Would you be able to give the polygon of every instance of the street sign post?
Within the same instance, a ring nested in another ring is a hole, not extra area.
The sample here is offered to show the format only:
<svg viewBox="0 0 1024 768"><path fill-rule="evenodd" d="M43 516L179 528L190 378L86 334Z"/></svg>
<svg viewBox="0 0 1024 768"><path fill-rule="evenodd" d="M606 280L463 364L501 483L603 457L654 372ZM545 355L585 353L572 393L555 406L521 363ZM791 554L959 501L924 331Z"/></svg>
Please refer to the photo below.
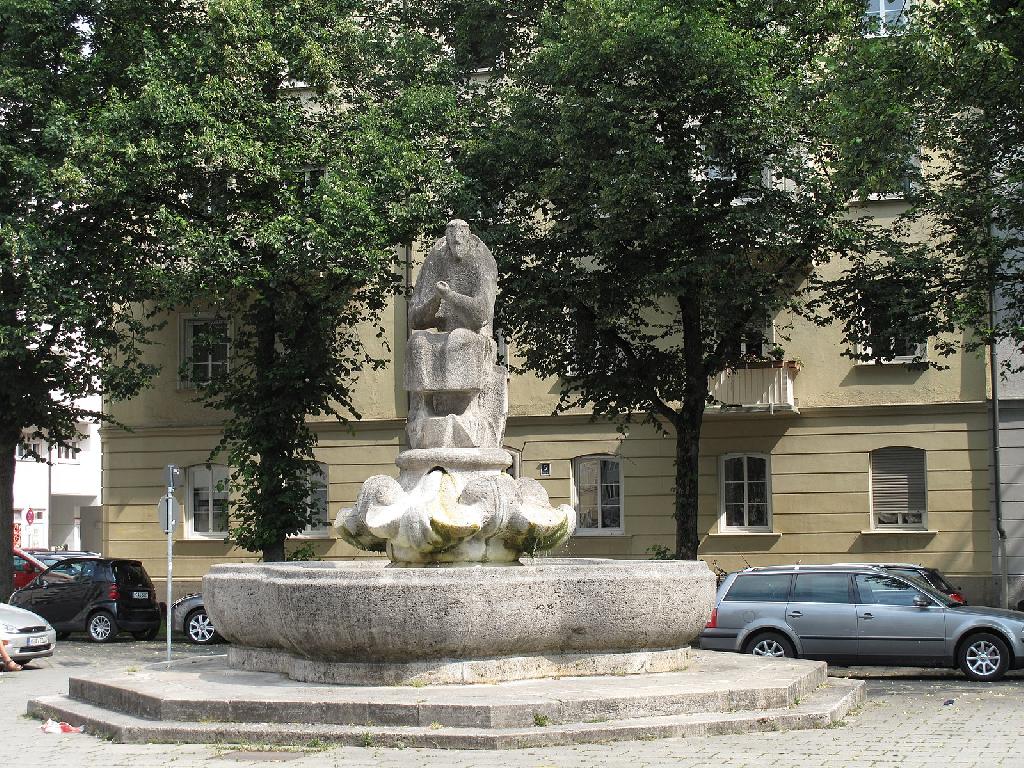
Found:
<svg viewBox="0 0 1024 768"><path fill-rule="evenodd" d="M161 528L165 534L171 534L179 517L180 505L175 497L168 495L164 495L160 500L157 505L158 518Z"/></svg>
<svg viewBox="0 0 1024 768"><path fill-rule="evenodd" d="M166 465L164 472L166 492L157 505L158 520L167 536L167 567L166 590L166 650L167 662L171 662L173 623L172 618L173 586L173 534L179 515L179 505L173 494L175 490L181 483L182 470L176 465Z"/></svg>

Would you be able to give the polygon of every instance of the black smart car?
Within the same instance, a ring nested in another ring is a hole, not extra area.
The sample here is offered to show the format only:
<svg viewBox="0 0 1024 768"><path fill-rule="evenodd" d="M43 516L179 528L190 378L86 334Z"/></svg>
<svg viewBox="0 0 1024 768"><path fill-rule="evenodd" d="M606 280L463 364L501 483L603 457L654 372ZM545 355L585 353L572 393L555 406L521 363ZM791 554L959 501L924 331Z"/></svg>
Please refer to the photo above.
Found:
<svg viewBox="0 0 1024 768"><path fill-rule="evenodd" d="M161 613L154 586L140 561L95 557L77 557L58 562L10 597L10 604L33 612L47 619L61 637L66 637L70 632L85 631L94 642L110 642L122 630L130 632L135 639L146 640L155 638L161 623Z"/></svg>

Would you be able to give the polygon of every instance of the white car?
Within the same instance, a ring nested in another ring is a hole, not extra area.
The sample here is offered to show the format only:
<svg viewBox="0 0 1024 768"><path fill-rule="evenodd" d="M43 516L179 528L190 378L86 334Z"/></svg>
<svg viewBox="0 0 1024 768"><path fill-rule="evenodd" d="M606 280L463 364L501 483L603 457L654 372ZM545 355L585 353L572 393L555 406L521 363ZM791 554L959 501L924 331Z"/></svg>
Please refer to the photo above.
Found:
<svg viewBox="0 0 1024 768"><path fill-rule="evenodd" d="M43 617L29 611L6 604L0 604L0 640L7 640L7 652L15 662L21 663L39 658L52 656L56 645L56 631Z"/></svg>

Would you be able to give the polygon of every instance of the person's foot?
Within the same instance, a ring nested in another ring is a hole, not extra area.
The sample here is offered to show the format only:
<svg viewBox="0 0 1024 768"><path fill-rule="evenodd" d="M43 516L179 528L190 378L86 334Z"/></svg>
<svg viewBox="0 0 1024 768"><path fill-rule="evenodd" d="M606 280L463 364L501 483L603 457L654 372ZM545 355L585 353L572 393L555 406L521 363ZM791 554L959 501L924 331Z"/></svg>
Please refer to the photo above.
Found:
<svg viewBox="0 0 1024 768"><path fill-rule="evenodd" d="M5 671L14 672L20 671L24 668L12 660L13 661L6 662L4 666Z"/></svg>

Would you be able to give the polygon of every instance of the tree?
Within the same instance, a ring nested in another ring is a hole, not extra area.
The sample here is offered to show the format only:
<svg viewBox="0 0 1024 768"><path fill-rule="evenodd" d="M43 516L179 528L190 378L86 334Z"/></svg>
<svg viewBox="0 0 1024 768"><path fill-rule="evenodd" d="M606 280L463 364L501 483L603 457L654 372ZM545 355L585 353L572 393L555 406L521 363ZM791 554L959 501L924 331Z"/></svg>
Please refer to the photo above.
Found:
<svg viewBox="0 0 1024 768"><path fill-rule="evenodd" d="M913 226L929 235L924 239L903 238L881 253L860 260L839 280L823 285L819 304L830 317L842 316L857 295L882 284L891 286L888 326L910 330L918 339L933 338L938 357L926 362L941 367L944 357L1009 338L1018 349L1024 342L1024 293L1021 289L1024 264L1024 40L1024 8L1013 0L954 0L950 2L913 4L905 22L878 52L877 68L899 92L905 118L890 133L902 136L920 161L908 169L908 206L896 229L906 234ZM863 342L867 327L849 326L849 341ZM1001 312L989 314L993 298Z"/></svg>
<svg viewBox="0 0 1024 768"><path fill-rule="evenodd" d="M0 599L6 599L12 588L12 534L15 452L19 445L36 461L47 457L31 450L29 440L35 438L69 448L78 437L78 423L104 419L103 414L83 407L80 400L101 393L112 399L129 397L139 390L153 370L139 359L149 321L131 301L145 297L152 287L137 226L120 216L116 190L99 183L76 149L89 139L91 111L104 84L120 76L120 63L102 57L90 34L104 25L97 18L98 5L82 0L21 0L5 4L0 21Z"/></svg>
<svg viewBox="0 0 1024 768"><path fill-rule="evenodd" d="M580 406L627 424L636 417L675 436L675 557L697 557L698 449L710 378L742 361L741 340L763 328L768 319L795 299L814 266L838 253L869 251L878 234L867 220L847 216L847 202L864 179L848 146L853 121L834 91L834 78L862 42L861 3L795 4L697 1L671 4L647 0L568 0L547 3L529 44L507 54L482 100L492 116L462 152L475 209L504 271L500 321L526 368L560 379L560 410Z"/></svg>
<svg viewBox="0 0 1024 768"><path fill-rule="evenodd" d="M191 379L202 402L224 413L223 438L210 460L221 454L232 469L231 539L271 562L285 559L285 537L300 532L318 514L311 495L317 469L313 454L316 438L306 419L321 415L358 418L351 387L360 370L384 364L380 353L367 346L362 332L379 324L379 312L401 287L397 247L443 218L442 190L453 185L445 140L459 125L445 67L450 59L435 41L408 24L400 2L364 2L360 0L213 0L207 4L182 6L164 39L152 38L137 76L144 84L138 93L112 94L105 107L114 150L156 170L149 194L160 201L158 239L169 263L172 303L206 310L225 323L205 324L193 347L205 352L229 339L228 365L209 365L198 379L188 363L181 374Z"/></svg>
<svg viewBox="0 0 1024 768"><path fill-rule="evenodd" d="M933 245L928 254L944 277L941 289L933 293L932 316L936 329L967 329L969 349L1007 337L1019 348L1024 344L1024 123L1024 7L1014 0L956 0L918 9L911 21L909 39L921 88L922 115L919 142L932 162L923 178L918 200L907 219L928 224ZM989 314L990 296L1000 295L1004 311L992 319ZM950 354L955 347L948 343L943 350ZM904 264L892 264L898 274Z"/></svg>

